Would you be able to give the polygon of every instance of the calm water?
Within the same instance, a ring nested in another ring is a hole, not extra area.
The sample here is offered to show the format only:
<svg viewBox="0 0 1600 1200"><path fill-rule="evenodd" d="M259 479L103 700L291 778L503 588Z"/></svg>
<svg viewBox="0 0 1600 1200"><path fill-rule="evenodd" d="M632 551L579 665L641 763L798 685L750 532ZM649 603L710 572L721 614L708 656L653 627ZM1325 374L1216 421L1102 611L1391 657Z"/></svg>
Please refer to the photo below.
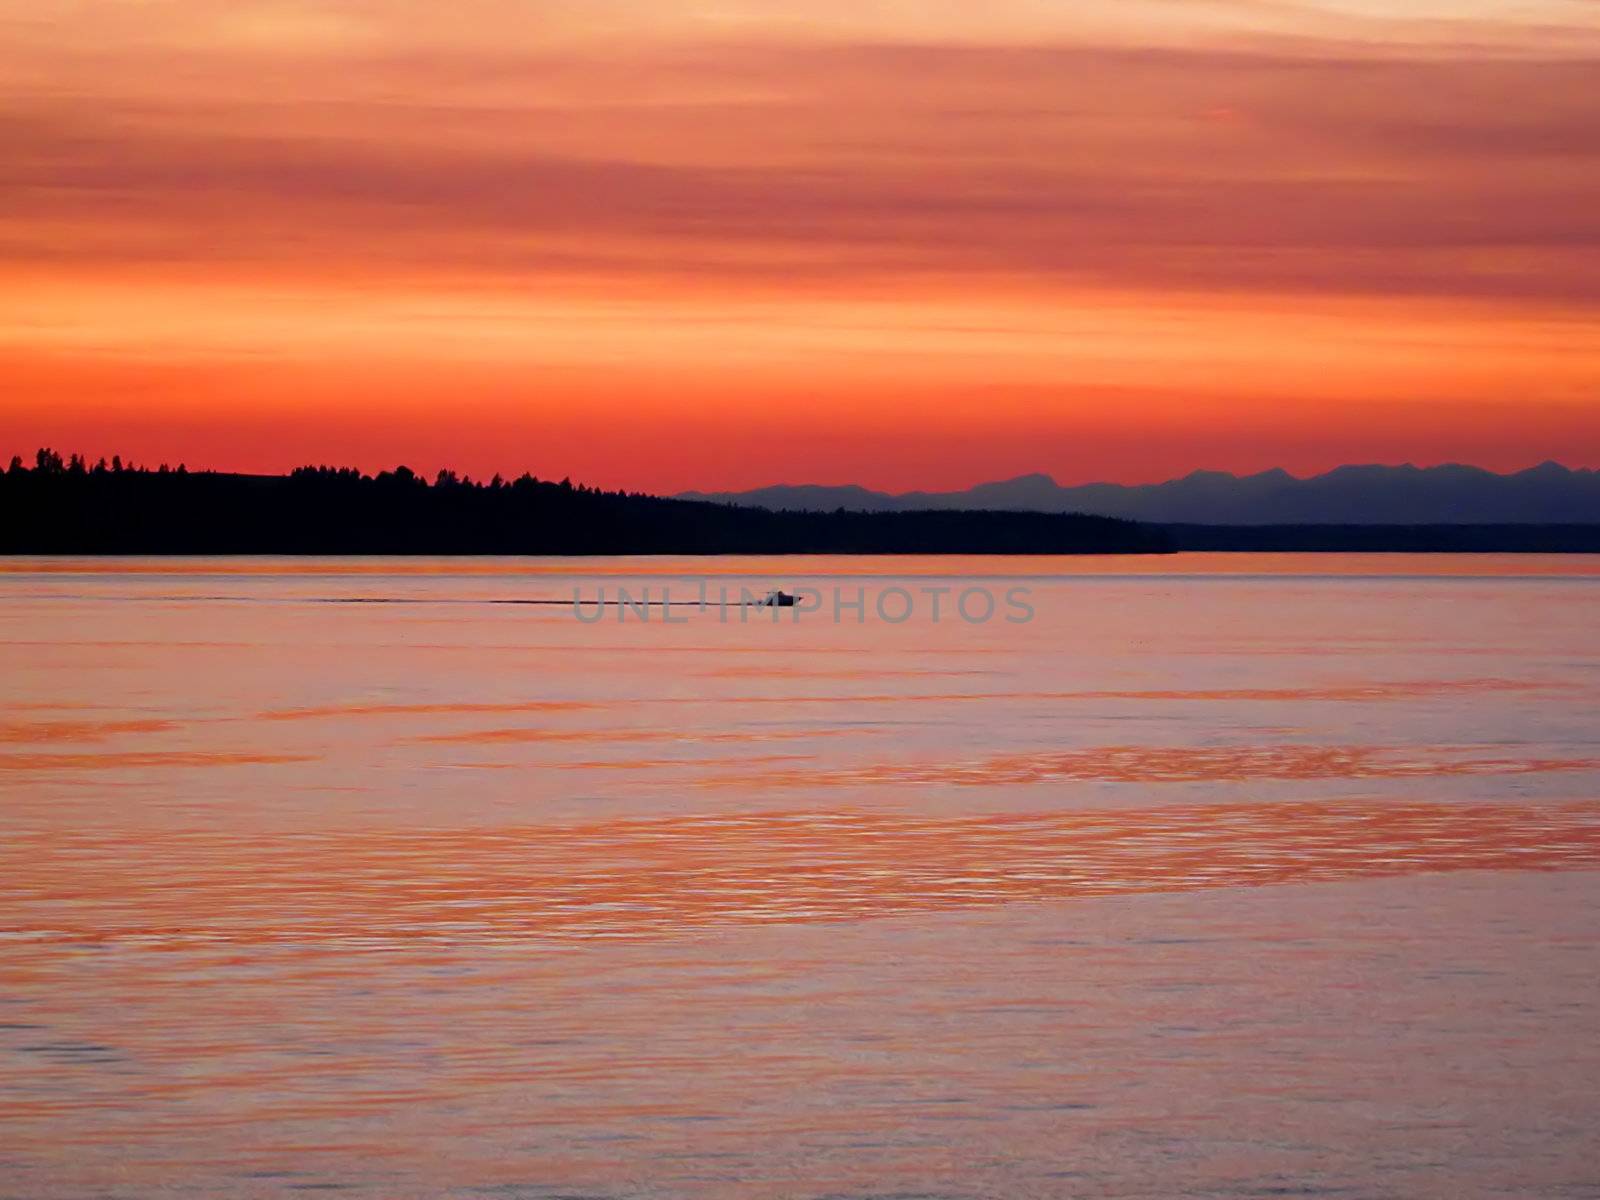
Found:
<svg viewBox="0 0 1600 1200"><path fill-rule="evenodd" d="M0 570L0 1197L268 1197L331 1189L378 1197L553 1197L1600 1196L1600 562L1587 558L1189 555L1173 559L268 560L4 560ZM716 596L814 587L821 612L720 610ZM965 621L953 607L972 588L996 598L989 621ZM672 606L597 607L622 587Z"/></svg>

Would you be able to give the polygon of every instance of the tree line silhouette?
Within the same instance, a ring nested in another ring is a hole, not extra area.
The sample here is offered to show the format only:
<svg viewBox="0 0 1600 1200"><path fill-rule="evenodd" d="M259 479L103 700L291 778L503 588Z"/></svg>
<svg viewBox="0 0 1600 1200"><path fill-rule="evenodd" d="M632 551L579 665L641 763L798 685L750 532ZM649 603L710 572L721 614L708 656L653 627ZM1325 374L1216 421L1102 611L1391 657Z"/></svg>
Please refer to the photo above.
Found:
<svg viewBox="0 0 1600 1200"><path fill-rule="evenodd" d="M549 555L777 553L987 554L1162 553L1175 549L1171 537L1159 528L1116 519L1070 514L958 511L889 513L772 511L707 502L676 500L523 476L476 481L444 469L431 482L404 466L370 475L350 467L306 466L280 477L127 465L119 456L94 462L43 447L29 467L16 455L0 479L0 553L542 554Z"/></svg>

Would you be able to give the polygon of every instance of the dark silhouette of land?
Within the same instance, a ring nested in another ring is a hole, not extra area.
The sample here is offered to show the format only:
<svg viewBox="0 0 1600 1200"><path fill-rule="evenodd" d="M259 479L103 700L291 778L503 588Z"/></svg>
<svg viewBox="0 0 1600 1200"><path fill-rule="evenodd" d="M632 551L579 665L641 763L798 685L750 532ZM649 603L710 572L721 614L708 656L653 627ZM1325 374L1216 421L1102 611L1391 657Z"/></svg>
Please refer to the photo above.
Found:
<svg viewBox="0 0 1600 1200"><path fill-rule="evenodd" d="M1161 526L1180 551L1426 553L1600 553L1600 524L1465 524L1445 523L1420 525L1374 524L1222 525L1170 524Z"/></svg>
<svg viewBox="0 0 1600 1200"><path fill-rule="evenodd" d="M861 511L979 510L1075 512L1157 523L1187 523L1211 525L1405 525L1590 524L1600 522L1600 472L1548 463L1504 475L1457 463L1424 468L1414 466L1349 465L1309 478L1297 478L1280 469L1240 477L1219 471L1196 471L1181 478L1151 485L1093 484L1062 486L1045 474L1028 475L955 492L882 493L855 486L783 485L736 493L685 493L680 497L790 510L832 510L840 507Z"/></svg>
<svg viewBox="0 0 1600 1200"><path fill-rule="evenodd" d="M1180 551L1549 552L1600 553L1600 524L1152 524L1072 513L954 510L880 512L781 510L613 492L531 477L477 482L442 471L431 483L403 467L370 476L351 468L303 467L284 477L126 467L118 459L94 464L41 449L30 468L15 458L0 476L0 553L151 554L492 554L539 555L668 554L1147 554Z"/></svg>
<svg viewBox="0 0 1600 1200"><path fill-rule="evenodd" d="M532 477L476 482L443 471L430 483L404 467L370 476L350 468L306 467L281 477L127 467L118 459L94 464L41 449L30 468L16 458L0 479L0 553L516 554L520 555L853 553L858 554L1110 554L1171 552L1174 544L1160 529L1122 520L1067 514L952 511L907 513L781 512L605 491Z"/></svg>

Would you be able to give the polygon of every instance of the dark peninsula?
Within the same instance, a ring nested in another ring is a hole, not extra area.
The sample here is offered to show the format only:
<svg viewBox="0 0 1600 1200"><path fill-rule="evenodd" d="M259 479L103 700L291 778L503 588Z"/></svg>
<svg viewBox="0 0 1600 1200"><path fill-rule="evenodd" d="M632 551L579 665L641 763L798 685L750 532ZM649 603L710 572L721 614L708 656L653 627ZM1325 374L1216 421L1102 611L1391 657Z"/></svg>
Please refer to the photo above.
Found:
<svg viewBox="0 0 1600 1200"><path fill-rule="evenodd" d="M1141 554L1172 552L1173 540L1159 528L1131 521L1074 514L959 511L890 513L779 511L615 492L531 477L474 481L444 470L431 482L403 467L370 476L352 468L306 467L280 477L128 466L117 459L92 463L45 449L27 466L17 457L0 478L0 554L493 554L526 555L714 554Z"/></svg>

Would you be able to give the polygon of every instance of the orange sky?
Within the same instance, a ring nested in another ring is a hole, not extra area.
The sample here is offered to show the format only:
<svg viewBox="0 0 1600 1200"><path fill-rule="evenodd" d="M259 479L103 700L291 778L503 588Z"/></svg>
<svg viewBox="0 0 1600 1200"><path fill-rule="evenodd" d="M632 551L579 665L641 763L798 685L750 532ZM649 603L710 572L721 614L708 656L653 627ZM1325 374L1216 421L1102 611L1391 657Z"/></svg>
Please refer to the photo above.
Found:
<svg viewBox="0 0 1600 1200"><path fill-rule="evenodd" d="M27 453L36 444L225 468L279 470L307 461L535 473L652 490L847 481L889 488L950 487L1041 469L1064 481L1160 479L1199 467L1312 471L1351 461L1600 464L1600 13L1590 0L994 0L981 6L947 0L719 0L467 0L447 7L396 0L59 0L49 5L0 0L0 450Z"/></svg>

